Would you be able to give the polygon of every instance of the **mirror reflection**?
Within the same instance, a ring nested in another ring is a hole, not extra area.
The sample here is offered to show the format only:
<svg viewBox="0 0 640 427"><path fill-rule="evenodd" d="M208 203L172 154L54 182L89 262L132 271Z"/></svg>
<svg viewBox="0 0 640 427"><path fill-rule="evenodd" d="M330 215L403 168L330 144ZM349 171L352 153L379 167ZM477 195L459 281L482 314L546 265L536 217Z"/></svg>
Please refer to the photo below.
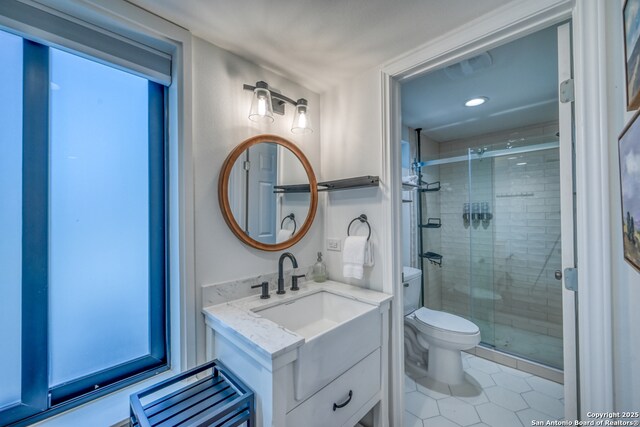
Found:
<svg viewBox="0 0 640 427"><path fill-rule="evenodd" d="M251 146L242 152L233 165L229 176L228 187L229 208L238 226L249 237L263 244L276 244L285 242L291 239L300 231L308 216L311 202L309 180L303 164L294 153L284 146L271 142L262 142Z"/></svg>

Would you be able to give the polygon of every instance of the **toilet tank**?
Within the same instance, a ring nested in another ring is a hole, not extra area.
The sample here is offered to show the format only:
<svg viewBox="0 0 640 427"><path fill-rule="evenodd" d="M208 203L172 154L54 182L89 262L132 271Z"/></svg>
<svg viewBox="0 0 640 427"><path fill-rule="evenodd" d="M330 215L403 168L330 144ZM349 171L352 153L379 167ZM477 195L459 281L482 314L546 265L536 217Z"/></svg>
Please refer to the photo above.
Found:
<svg viewBox="0 0 640 427"><path fill-rule="evenodd" d="M415 268L404 266L403 269L403 283L404 315L406 315L413 311L418 309L420 304L420 295L422 283L422 274L421 270Z"/></svg>

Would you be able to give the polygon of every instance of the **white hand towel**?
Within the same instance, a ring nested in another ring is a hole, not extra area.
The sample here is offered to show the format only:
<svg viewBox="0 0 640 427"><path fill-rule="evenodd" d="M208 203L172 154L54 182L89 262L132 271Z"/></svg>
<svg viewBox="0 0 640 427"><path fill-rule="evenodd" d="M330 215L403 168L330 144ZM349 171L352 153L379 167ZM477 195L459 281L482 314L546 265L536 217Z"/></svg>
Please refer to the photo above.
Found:
<svg viewBox="0 0 640 427"><path fill-rule="evenodd" d="M363 279L363 267L365 259L365 249L367 242L367 236L350 236L345 239L343 251L343 276L359 279Z"/></svg>
<svg viewBox="0 0 640 427"><path fill-rule="evenodd" d="M276 239L276 243L281 243L285 241L290 239L292 235L292 230L284 229L280 229L277 234Z"/></svg>
<svg viewBox="0 0 640 427"><path fill-rule="evenodd" d="M374 264L373 247L373 243L369 240L368 240L365 247L364 266L367 267L372 267Z"/></svg>

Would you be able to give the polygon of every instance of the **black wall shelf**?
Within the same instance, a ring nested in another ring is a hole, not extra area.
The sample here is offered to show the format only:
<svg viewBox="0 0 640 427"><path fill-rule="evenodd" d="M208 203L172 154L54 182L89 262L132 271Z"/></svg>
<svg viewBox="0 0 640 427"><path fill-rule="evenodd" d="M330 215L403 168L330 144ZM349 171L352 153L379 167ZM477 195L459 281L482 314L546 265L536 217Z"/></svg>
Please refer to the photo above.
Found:
<svg viewBox="0 0 640 427"><path fill-rule="evenodd" d="M310 193L310 184L295 184L293 185L280 185L274 186L274 193Z"/></svg>
<svg viewBox="0 0 640 427"><path fill-rule="evenodd" d="M379 176L361 176L359 177L349 178L345 179L329 181L319 182L318 185L319 188L318 191L334 191L370 187L375 187L379 186Z"/></svg>
<svg viewBox="0 0 640 427"><path fill-rule="evenodd" d="M348 178L346 179L318 182L318 192L325 192L370 187L375 187L379 186L379 176L359 176L361 177ZM295 184L293 185L280 185L274 186L274 193L306 193L310 192L310 184Z"/></svg>

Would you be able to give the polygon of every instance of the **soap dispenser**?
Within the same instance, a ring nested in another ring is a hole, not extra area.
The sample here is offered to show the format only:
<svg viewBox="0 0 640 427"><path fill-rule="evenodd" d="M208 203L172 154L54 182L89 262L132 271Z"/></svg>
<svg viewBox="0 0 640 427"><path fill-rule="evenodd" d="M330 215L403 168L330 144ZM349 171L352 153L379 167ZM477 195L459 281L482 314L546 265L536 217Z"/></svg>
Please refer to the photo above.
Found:
<svg viewBox="0 0 640 427"><path fill-rule="evenodd" d="M324 282L327 277L326 266L322 258L322 253L318 251L318 256L317 261L314 265L312 271L312 277L315 282Z"/></svg>

